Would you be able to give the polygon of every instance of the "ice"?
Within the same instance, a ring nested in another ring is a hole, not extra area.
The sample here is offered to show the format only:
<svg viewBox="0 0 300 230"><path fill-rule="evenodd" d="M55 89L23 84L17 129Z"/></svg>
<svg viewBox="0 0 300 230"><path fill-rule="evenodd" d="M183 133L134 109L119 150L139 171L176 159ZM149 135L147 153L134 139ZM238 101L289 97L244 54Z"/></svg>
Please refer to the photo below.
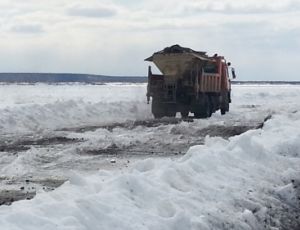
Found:
<svg viewBox="0 0 300 230"><path fill-rule="evenodd" d="M78 148L117 146L124 148L137 143L145 147L149 142L157 147L163 145L169 148L186 137L191 139L200 134L199 130L214 124L227 126L260 120L270 114L271 118L264 123L262 129L250 130L242 134L228 138L206 136L203 145L192 145L186 154L180 157L151 158L137 161L128 168L101 170L93 173L80 171L73 167L68 172L68 181L52 192L39 191L34 199L15 202L10 206L0 206L0 228L9 230L62 229L78 229L82 230L101 229L153 229L158 230L189 229L282 229L285 220L295 221L294 226L300 223L295 219L295 211L299 206L299 191L298 182L300 174L300 110L300 86L233 86L233 102L230 113L223 116L215 113L211 119L198 120L193 123L183 122L179 124L150 127L139 126L131 129L116 127L109 131L103 128L82 133L67 133L71 137L84 137L88 142L73 144ZM144 92L145 85L131 86L115 86L110 85L93 87L92 93L102 89L115 100L104 97L102 102L88 91L83 90L84 86L77 86L82 92L74 98L66 98L56 101L63 94L63 90L54 96L49 93L58 90L60 86L43 86L45 95L49 96L42 99L26 98L17 100L20 104L2 105L1 110L9 115L21 110L18 119L1 118L2 134L10 132L17 137L16 131L18 126L20 132L34 132L46 130L53 132L59 128L79 126L83 123L90 125L100 124L97 118L101 117L101 122L111 122L114 118L120 121L151 117L149 109L142 99L135 96ZM31 149L19 157L1 173L15 173L14 168L23 166L18 172L31 170L30 164L45 154L44 149ZM55 151L60 162L79 160L73 148ZM30 123L28 119L30 110L34 122ZM126 95L132 90L134 95ZM53 114L58 114L56 119ZM102 111L101 116L97 113Z"/></svg>

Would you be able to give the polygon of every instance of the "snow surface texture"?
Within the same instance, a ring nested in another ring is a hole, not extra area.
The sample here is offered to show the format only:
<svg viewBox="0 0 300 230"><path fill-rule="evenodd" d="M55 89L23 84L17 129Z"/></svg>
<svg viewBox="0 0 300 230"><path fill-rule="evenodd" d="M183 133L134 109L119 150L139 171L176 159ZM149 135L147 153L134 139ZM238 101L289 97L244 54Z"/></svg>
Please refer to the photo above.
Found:
<svg viewBox="0 0 300 230"><path fill-rule="evenodd" d="M296 192L290 181L300 176L300 112L289 114L277 115L266 123L262 130L249 131L239 136L234 137L227 141L221 138L211 138L207 137L205 145L191 147L187 154L180 159L174 161L163 159L149 159L138 162L128 171L121 172L109 171L100 171L96 174L86 177L73 173L69 182L52 192L47 193L41 192L32 201L22 201L15 203L11 206L1 206L0 211L0 223L1 229L29 229L149 229L173 229L265 229L265 225L272 223L274 227L279 227L280 215L274 216L269 215L269 207L275 209L286 203L295 207L299 205Z"/></svg>
<svg viewBox="0 0 300 230"><path fill-rule="evenodd" d="M146 103L146 99L145 85L123 85L119 84L99 85L55 85L40 84L36 85L0 85L0 95L1 99L0 106L0 135L37 133L62 128L102 124L114 122L123 122L127 120L145 119L151 117L150 108Z"/></svg>
<svg viewBox="0 0 300 230"><path fill-rule="evenodd" d="M229 113L222 117L219 112L214 114L210 119L203 119L192 122L184 122L153 127L138 126L132 129L116 127L111 130L100 127L104 125L116 122L124 122L127 126L134 120L147 120L152 117L150 110L151 106L146 104L146 84L135 85L131 84L85 85L76 84L68 85L54 85L38 84L36 85L0 85L0 91L2 99L0 103L0 147L12 142L22 142L27 139L35 141L42 138L46 139L55 136L62 136L85 141L62 145L38 147L33 145L28 151L14 151L2 152L0 159L0 178L19 181L32 176L40 181L42 175L51 175L65 180L65 171L75 168L80 171L104 169L106 161L100 153L115 147L123 153L119 157L127 157L131 154L149 156L153 151L156 155L167 156L178 154L186 151L190 145L202 143L204 138L202 129L212 126L226 127L250 125L256 125L264 120L267 115L293 108L294 98L300 95L299 87L282 86L278 87L268 86L235 86L233 90L233 102ZM101 126L97 129L81 133L71 132L74 127ZM17 148L19 144L13 144L12 148ZM67 131L56 131L62 129L71 129ZM5 180L5 184L10 186L9 181ZM97 155L92 156L89 152L93 152Z"/></svg>
<svg viewBox="0 0 300 230"><path fill-rule="evenodd" d="M0 229L8 230L61 229L80 229L85 230L104 229L181 229L272 229L282 229L282 218L294 220L292 210L299 210L299 191L295 185L300 177L300 112L300 86L234 86L231 112L224 116L215 113L211 119L200 120L192 124L195 128L215 124L234 123L259 119L268 114L272 114L272 119L267 121L262 130L252 130L229 139L206 137L204 145L191 147L186 155L178 159L148 159L138 162L128 170L114 171L100 171L87 177L75 171L69 175L70 180L53 192L45 192L41 190L33 200L16 202L9 206L0 206ZM145 103L145 85L127 85L81 86L55 86L39 85L43 88L33 99L29 95L35 90L28 86L11 86L15 93L7 92L0 111L6 116L0 116L1 135L11 134L17 137L20 133L55 130L59 128L98 124L105 122L151 118L149 107ZM183 123L170 127L173 132L189 133L189 124ZM34 149L27 152L29 156L40 150ZM124 133L120 138L129 142ZM162 126L155 131L166 130ZM98 129L95 134L102 134ZM132 107L136 112L130 113ZM94 106L100 103L100 108ZM62 108L65 113L59 113ZM142 139L142 135L136 134Z"/></svg>
<svg viewBox="0 0 300 230"><path fill-rule="evenodd" d="M146 104L146 84L130 84L86 85L55 85L39 84L37 85L0 85L0 136L17 134L20 135L41 133L57 129L93 125L101 125L114 122L122 122L132 120L142 120L152 118L150 106ZM233 86L233 104L228 118L225 122L238 119L243 120L254 120L261 117L256 108L273 113L288 109L295 109L299 103L294 101L300 94L300 88L296 86ZM216 123L220 124L220 114L214 114L212 119L206 124Z"/></svg>

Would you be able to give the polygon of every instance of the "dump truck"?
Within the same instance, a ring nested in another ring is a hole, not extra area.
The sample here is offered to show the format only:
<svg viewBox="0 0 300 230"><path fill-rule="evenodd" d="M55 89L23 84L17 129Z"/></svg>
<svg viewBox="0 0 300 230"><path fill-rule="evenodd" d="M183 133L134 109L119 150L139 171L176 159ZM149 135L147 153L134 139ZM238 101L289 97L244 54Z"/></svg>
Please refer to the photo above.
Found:
<svg viewBox="0 0 300 230"><path fill-rule="evenodd" d="M195 118L205 118L209 117L219 109L222 115L229 111L229 105L231 101L231 84L229 74L229 68L231 68L232 78L235 78L235 73L229 62L226 62L225 58L216 54L210 57L205 52L197 51L177 45L173 45L155 53L144 61L149 61L155 64L162 74L153 74L150 65L148 71L147 102L152 98L152 112L155 118L160 118L165 116L170 117L175 117L177 112L180 112L182 117L187 117L191 111Z"/></svg>

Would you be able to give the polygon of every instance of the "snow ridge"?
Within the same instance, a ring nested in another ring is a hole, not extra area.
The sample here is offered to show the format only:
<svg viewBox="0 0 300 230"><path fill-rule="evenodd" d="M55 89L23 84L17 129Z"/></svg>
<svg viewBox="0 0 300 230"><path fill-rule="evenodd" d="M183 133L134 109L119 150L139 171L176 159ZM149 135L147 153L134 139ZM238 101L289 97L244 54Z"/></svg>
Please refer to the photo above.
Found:
<svg viewBox="0 0 300 230"><path fill-rule="evenodd" d="M78 84L70 85L55 85L39 84L37 85L0 85L0 95L2 99L0 103L0 135L19 135L37 133L51 131L58 129L75 127L89 125L99 125L114 122L122 122L127 120L146 119L152 117L150 110L150 106L146 103L146 84L131 85L121 84L95 85L82 85Z"/></svg>
<svg viewBox="0 0 300 230"><path fill-rule="evenodd" d="M35 133L42 132L46 130L54 130L64 128L93 125L117 122L123 122L129 120L134 120L141 119L146 117L150 118L151 116L149 109L146 103L137 101L129 102L115 102L107 103L105 102L89 103L82 101L69 100L67 101L49 103L41 105L37 104L10 108L0 109L1 116L0 119L0 126L1 134L26 133Z"/></svg>
<svg viewBox="0 0 300 230"><path fill-rule="evenodd" d="M164 159L148 159L138 162L129 170L120 172L102 171L87 177L74 172L70 177L71 179L55 191L47 193L41 191L34 200L17 202L8 207L0 207L0 228L13 230L56 229L80 229L84 230L93 229L151 229L160 230L220 229L264 229L268 228L281 229L282 218L291 217L296 213L271 212L293 206L299 208L299 192L291 181L299 180L300 172L299 166L300 162L300 112L289 114L280 114L267 121L262 130L253 130L226 140L219 138L206 137L205 145L191 147L187 154L178 160Z"/></svg>

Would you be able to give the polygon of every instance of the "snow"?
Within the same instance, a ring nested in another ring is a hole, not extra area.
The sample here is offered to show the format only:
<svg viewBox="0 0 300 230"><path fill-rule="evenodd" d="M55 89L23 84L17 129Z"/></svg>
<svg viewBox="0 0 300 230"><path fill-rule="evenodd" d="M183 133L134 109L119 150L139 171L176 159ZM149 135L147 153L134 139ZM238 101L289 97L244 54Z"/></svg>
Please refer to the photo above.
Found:
<svg viewBox="0 0 300 230"><path fill-rule="evenodd" d="M4 229L119 229L229 229L263 229L263 219L267 218L266 206L270 205L276 208L279 199L289 202L296 202L289 196L294 194L293 187L283 184L292 180L294 175L299 175L300 157L295 157L295 153L300 151L297 141L300 137L299 129L300 123L298 111L288 119L284 116L278 116L267 122L266 129L251 131L226 141L220 138L207 138L204 146L193 146L183 158L174 161L149 159L136 163L130 170L119 173L108 171L100 171L96 174L85 177L74 173L69 181L55 191L48 193L39 193L35 199L28 201L21 201L9 207L1 207L0 212L1 218L0 222ZM291 139L289 147L283 153L281 147L286 141L287 136Z"/></svg>
<svg viewBox="0 0 300 230"><path fill-rule="evenodd" d="M146 88L145 84L118 84L96 85L82 85L78 84L64 85L49 85L45 84L31 85L0 85L0 95L1 99L0 106L0 135L12 135L18 132L18 135L42 133L53 130L64 128L93 125L101 125L114 122L120 122L136 120L142 120L152 118L150 106L146 104ZM271 113L278 112L282 110L297 108L298 102L294 99L300 94L298 86L233 86L233 108L228 116L231 117L224 122L236 121L236 118L249 121L261 119L261 113L257 113L257 107L261 110ZM220 124L220 114L214 114L212 119L208 122L201 122L202 127L211 123ZM284 98L285 103L282 103L282 98ZM276 111L274 111L274 105L276 105Z"/></svg>
<svg viewBox="0 0 300 230"><path fill-rule="evenodd" d="M272 211L299 207L299 191L295 185L300 176L300 107L300 86L234 86L231 112L224 116L215 113L212 118L189 123L183 122L177 125L170 125L150 128L143 132L143 127L127 130L130 137L121 129L116 129L112 133L102 129L84 134L92 138L86 145L102 145L101 140L105 139L108 145L111 141L120 145L135 140L147 143L156 133L162 140L157 144L181 140L171 136L179 133L185 135L197 135L197 128L215 124L225 125L255 121L272 113L272 118L266 121L262 129L251 130L227 140L220 137L206 137L204 145L191 146L184 156L177 158L150 158L138 161L129 168L118 170L100 170L95 173L84 174L75 170L69 172L69 180L60 187L51 192L39 191L35 199L16 202L9 206L0 206L0 228L9 230L60 229L78 229L82 230L97 229L173 229L183 230L188 229L281 229L281 220L287 215L294 216L293 212L285 214ZM98 124L97 118L101 113L101 122L109 122L115 119L130 120L151 116L148 108L139 94L144 95L144 85L125 85L87 86L74 86L83 91L76 96L76 89L68 96L61 98L65 93L64 86L51 86L41 85L44 99L25 97L21 104L10 104L9 99L1 105L1 112L6 112L6 118L1 117L1 134L16 132L18 126L21 132L34 132L38 130L53 130L59 127L70 127L81 124ZM20 111L18 119L12 118L14 122L10 122L8 117ZM28 151L30 157L35 157L39 149ZM27 122L30 110L34 123ZM129 112L133 105L136 109L134 115ZM100 93L96 96L99 89L103 90L107 98ZM49 117L42 115L42 111L48 111ZM29 90L27 86L18 93ZM29 160L28 156L24 155L23 159ZM59 118L52 118L55 113ZM63 113L57 114L63 108ZM14 161L15 164L25 165Z"/></svg>
<svg viewBox="0 0 300 230"><path fill-rule="evenodd" d="M15 133L24 134L42 132L62 128L83 126L93 124L103 124L111 122L123 122L127 120L145 119L151 117L150 109L145 102L145 85L122 85L118 84L102 85L55 85L39 84L37 85L0 85L0 95L1 99L0 106L0 111L1 115L0 120L0 135L7 135Z"/></svg>
<svg viewBox="0 0 300 230"><path fill-rule="evenodd" d="M297 206L297 203L300 201L297 201L298 197L297 198L297 193L292 183L290 183L285 186L283 186L277 189L276 192L279 196L282 199L287 203L292 206Z"/></svg>

